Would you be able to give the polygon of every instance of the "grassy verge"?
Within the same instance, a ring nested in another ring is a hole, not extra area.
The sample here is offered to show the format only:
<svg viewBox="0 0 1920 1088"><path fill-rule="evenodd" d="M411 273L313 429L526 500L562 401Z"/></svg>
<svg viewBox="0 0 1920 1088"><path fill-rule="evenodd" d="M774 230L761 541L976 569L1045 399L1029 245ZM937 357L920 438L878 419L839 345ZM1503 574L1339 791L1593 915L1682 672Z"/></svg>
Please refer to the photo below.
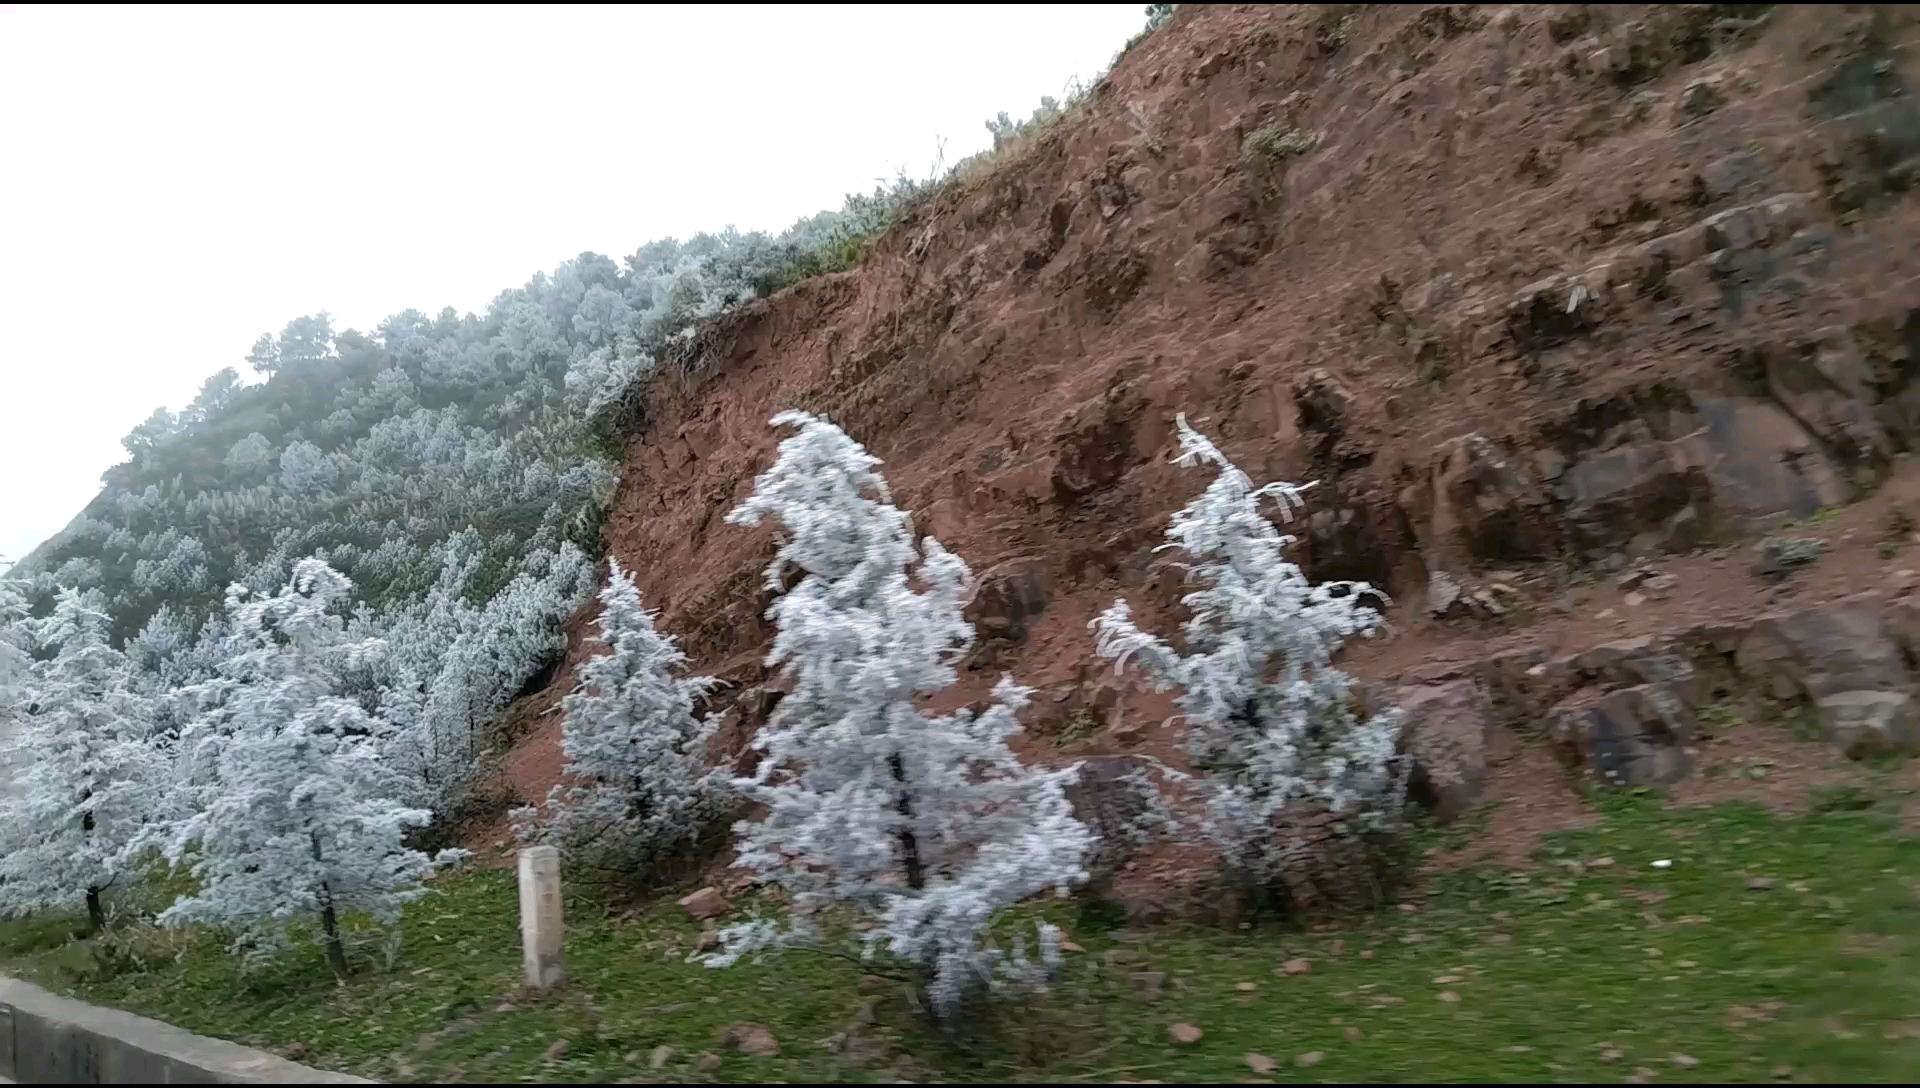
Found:
<svg viewBox="0 0 1920 1088"><path fill-rule="evenodd" d="M712 970L685 963L698 929L669 903L626 918L583 896L569 903L569 988L547 1001L517 1000L516 900L509 873L474 872L446 878L408 914L404 952L343 988L332 982L316 950L304 947L244 979L209 935L137 934L106 964L58 918L0 925L0 963L52 988L383 1079L548 1080L1091 1079L1190 1080L1913 1081L1920 1078L1920 841L1900 828L1892 797L1852 788L1793 818L1742 805L1677 811L1648 798L1612 798L1595 828L1549 840L1532 870L1445 873L1399 910L1309 931L1276 928L1095 932L1059 911L1080 951L1051 998L957 1042L927 1036L891 989L845 961L797 955L764 965ZM777 1057L724 1053L715 1037L736 1020L764 1023L780 1043ZM1198 1042L1174 1043L1168 1029L1181 1021L1203 1030ZM661 1070L650 1068L656 1047L674 1048ZM1278 972L1291 959L1310 961L1307 973Z"/></svg>

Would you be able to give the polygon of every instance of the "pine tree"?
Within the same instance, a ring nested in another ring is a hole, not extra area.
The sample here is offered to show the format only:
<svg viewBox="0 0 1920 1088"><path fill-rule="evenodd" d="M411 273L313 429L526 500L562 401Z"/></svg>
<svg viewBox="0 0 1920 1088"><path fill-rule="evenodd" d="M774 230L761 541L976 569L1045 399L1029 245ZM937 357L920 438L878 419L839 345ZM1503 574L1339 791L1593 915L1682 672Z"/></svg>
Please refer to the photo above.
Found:
<svg viewBox="0 0 1920 1088"><path fill-rule="evenodd" d="M434 862L404 844L407 833L428 823L429 812L396 803L397 777L382 761L376 742L384 727L359 701L341 695L341 675L385 649L379 642L350 639L337 609L351 589L348 580L318 559L305 559L279 595L255 599L237 586L227 596L234 651L207 686L212 709L183 730L182 747L212 774L197 787L197 810L174 832L166 852L176 864L185 857L200 889L161 914L168 924L209 923L233 931L236 945L257 956L284 947L291 922L316 917L329 964L342 979L350 973L339 926L343 915L361 911L390 927L404 904L420 895Z"/></svg>
<svg viewBox="0 0 1920 1088"><path fill-rule="evenodd" d="M715 682L709 678L680 678L685 659L671 638L658 632L631 577L615 560L601 598L598 642L607 649L582 666L579 686L563 699L565 772L568 782L550 790L544 815L525 808L515 814L526 838L555 842L589 864L636 873L685 857L727 813L728 799L724 783L706 767L706 746L713 728L695 716L695 706Z"/></svg>
<svg viewBox="0 0 1920 1088"><path fill-rule="evenodd" d="M14 782L0 796L0 820L14 840L0 857L0 909L12 913L84 904L94 932L106 924L102 893L134 875L133 853L164 782L159 754L149 743L148 709L126 658L109 644L110 619L96 593L61 591L51 617L29 627L41 656L22 668L16 639L10 639L15 694L11 697L12 737L7 759Z"/></svg>
<svg viewBox="0 0 1920 1088"><path fill-rule="evenodd" d="M1271 497L1284 518L1300 509L1307 486L1273 483L1258 487L1182 416L1178 422L1181 445L1176 464L1213 466L1217 474L1205 491L1173 516L1166 545L1186 551L1200 587L1182 599L1191 613L1183 634L1186 653L1136 626L1125 601L1117 601L1093 623L1099 652L1121 666L1135 660L1160 689L1178 688L1191 765L1203 776L1204 826L1232 870L1251 886L1275 891L1305 863L1302 851L1313 846L1283 826L1309 813L1334 814L1336 833L1346 837L1391 831L1399 818L1406 780L1396 751L1401 715L1392 709L1361 717L1351 679L1331 661L1349 636L1371 634L1383 621L1368 599L1381 596L1366 582L1313 582L1283 554L1293 538L1282 534L1259 508Z"/></svg>
<svg viewBox="0 0 1920 1088"><path fill-rule="evenodd" d="M777 462L728 520L744 526L775 518L787 534L765 580L777 592L791 566L801 578L767 610L779 628L767 663L783 667L791 688L756 743L765 756L739 789L769 810L762 822L737 824L738 863L788 891L793 911L786 930L762 920L728 928L713 965L727 965L750 951L815 941L815 912L844 905L866 914L873 922L856 937L862 957L884 954L916 969L931 1011L946 1022L1004 966L1031 975L1022 949L1009 957L993 948L988 929L997 912L1027 897L1081 882L1090 833L1072 814L1063 788L1079 768L1046 771L1023 767L1008 746L1030 692L1003 677L987 709L928 715L917 701L954 683L954 663L974 638L961 612L969 575L964 563L931 538L916 549L906 513L893 505L875 459L831 422L791 411L772 420L798 429L781 443ZM1057 930L1042 928L1042 969L1057 961Z"/></svg>

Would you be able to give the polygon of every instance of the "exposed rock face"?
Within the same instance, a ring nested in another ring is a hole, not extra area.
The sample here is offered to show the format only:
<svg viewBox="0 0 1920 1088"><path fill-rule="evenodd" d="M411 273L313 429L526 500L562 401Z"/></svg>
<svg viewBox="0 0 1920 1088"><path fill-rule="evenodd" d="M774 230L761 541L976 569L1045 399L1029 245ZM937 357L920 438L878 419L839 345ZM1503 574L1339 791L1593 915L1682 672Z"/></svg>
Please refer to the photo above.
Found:
<svg viewBox="0 0 1920 1088"><path fill-rule="evenodd" d="M1905 687L1909 681L1904 658L1890 637L1879 600L1855 599L1762 617L1755 623L1736 651L1736 665L1743 677L1765 685L1766 693L1777 699L1809 698L1815 700L1831 694L1864 690L1893 690Z"/></svg>
<svg viewBox="0 0 1920 1088"><path fill-rule="evenodd" d="M1819 721L1828 741L1851 758L1920 750L1920 717L1914 706L1920 638L1920 603L1904 581L1887 593L1871 593L1767 613L1744 623L1699 623L1656 635L1609 641L1554 659L1535 651L1504 653L1460 669L1425 669L1407 677L1424 683L1398 689L1395 696L1409 713L1409 746L1419 768L1445 760L1421 754L1434 746L1451 755L1457 738L1475 735L1461 724L1480 715L1517 725L1544 719L1548 736L1565 763L1603 785L1663 785L1679 781L1692 771L1698 707L1725 700L1761 717L1806 712ZM1458 813L1459 801L1434 802L1437 812ZM1471 805L1474 791L1467 788L1456 796ZM1496 694L1488 713L1483 689Z"/></svg>
<svg viewBox="0 0 1920 1088"><path fill-rule="evenodd" d="M1047 606L1047 585L1043 565L1036 559L1023 558L1002 562L979 577L974 596L965 613L983 638L998 638L1017 643L1026 639L1030 621L1041 614Z"/></svg>

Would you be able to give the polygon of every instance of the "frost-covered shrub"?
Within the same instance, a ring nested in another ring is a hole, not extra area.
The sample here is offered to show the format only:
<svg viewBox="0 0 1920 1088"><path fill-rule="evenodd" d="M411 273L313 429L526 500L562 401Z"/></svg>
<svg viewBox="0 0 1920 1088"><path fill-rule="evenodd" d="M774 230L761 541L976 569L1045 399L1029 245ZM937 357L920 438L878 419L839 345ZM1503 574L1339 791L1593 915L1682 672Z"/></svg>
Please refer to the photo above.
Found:
<svg viewBox="0 0 1920 1088"><path fill-rule="evenodd" d="M768 807L764 820L737 824L738 864L786 890L793 910L784 926L760 919L725 929L722 950L707 961L721 967L750 952L819 940L818 912L845 907L868 923L853 938L862 957L888 957L916 971L932 1013L949 1023L969 997L1000 981L1032 986L1057 959L1057 933L1042 927L1040 962L994 948L988 928L998 912L1031 895L1080 883L1090 835L1072 813L1063 789L1079 769L1044 770L1023 766L1008 746L1030 692L1003 677L987 708L929 715L918 702L955 682L954 663L975 637L961 613L970 575L964 563L931 538L916 548L906 512L892 504L876 458L826 420L789 411L772 422L797 428L749 499L728 516L737 525L777 519L785 537L765 579L770 591L785 587L790 567L800 578L767 610L778 629L767 663L782 667L791 687L755 743L764 754L753 777L737 781L745 796Z"/></svg>
<svg viewBox="0 0 1920 1088"><path fill-rule="evenodd" d="M349 973L340 924L345 916L361 913L390 928L405 903L420 896L434 861L406 845L407 834L429 823L430 812L400 803L401 783L378 749L386 725L346 694L344 676L387 650L380 642L351 636L340 613L351 587L347 579L316 559L296 563L290 582L274 595L260 598L236 586L228 595L232 653L203 687L208 710L182 730L181 747L190 764L204 770L190 783L191 812L174 830L164 848L169 861L187 866L199 889L178 900L159 917L164 924L209 924L232 932L236 947L255 959L284 947L295 922L316 920L330 966L342 977Z"/></svg>
<svg viewBox="0 0 1920 1088"><path fill-rule="evenodd" d="M544 810L517 809L515 817L522 839L555 843L567 851L571 862L643 882L661 877L660 868L683 860L724 823L732 807L726 783L706 766L706 748L712 726L695 716L696 705L715 681L679 676L686 659L671 639L657 631L632 579L615 561L602 594L597 642L606 649L582 666L577 687L562 700L566 782L551 789Z"/></svg>
<svg viewBox="0 0 1920 1088"><path fill-rule="evenodd" d="M1099 652L1120 667L1136 662L1161 689L1177 688L1205 829L1232 872L1249 886L1284 895L1312 894L1340 875L1326 870L1372 854L1365 846L1391 841L1400 826L1406 771L1396 754L1401 718L1396 709L1360 715L1352 679L1333 664L1333 655L1350 636L1369 635L1381 625L1381 615L1368 601L1380 595L1364 582L1312 582L1284 553L1292 538L1282 534L1260 508L1270 498L1285 518L1300 508L1306 486L1273 483L1258 487L1182 417L1178 463L1211 466L1217 475L1202 494L1173 516L1166 545L1185 551L1197 589L1182 598L1190 613L1180 648L1136 627L1125 601L1118 601L1093 622Z"/></svg>

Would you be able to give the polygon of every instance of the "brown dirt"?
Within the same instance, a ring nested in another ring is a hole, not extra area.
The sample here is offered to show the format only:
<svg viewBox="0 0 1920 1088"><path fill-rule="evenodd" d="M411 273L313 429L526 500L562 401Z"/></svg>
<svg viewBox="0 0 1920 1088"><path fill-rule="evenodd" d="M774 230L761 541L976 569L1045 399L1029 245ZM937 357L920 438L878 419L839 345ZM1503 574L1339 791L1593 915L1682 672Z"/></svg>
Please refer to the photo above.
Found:
<svg viewBox="0 0 1920 1088"><path fill-rule="evenodd" d="M773 537L722 523L773 458L772 414L791 407L827 414L882 458L897 499L978 573L1018 559L1042 577L1048 602L1021 641L990 646L951 700L977 699L1003 668L1042 691L1030 723L1035 758L1052 758L1064 716L1105 679L1085 624L1118 595L1171 628L1180 590L1158 545L1167 518L1203 481L1168 464L1175 415L1184 411L1255 477L1321 481L1300 554L1317 576L1370 578L1394 594L1393 637L1352 651L1356 671L1377 677L1535 643L1559 653L1645 630L1870 587L1920 554L1878 555L1889 509L1920 509L1920 473L1907 464L1906 378L1919 353L1920 205L1903 187L1905 147L1861 132L1900 96L1872 82L1918 85L1915 8L1776 8L1755 26L1710 6L1183 6L1064 121L916 210L853 271L803 283L708 326L656 389L629 447L607 541L697 664L740 688L764 683L761 574ZM1536 752L1519 752L1496 775L1493 851L1574 819ZM1748 543L1783 519L1862 499L1802 531L1831 542L1829 555L1776 591L1748 573ZM1855 393L1886 432L1856 451L1846 438L1865 426L1793 384L1807 358L1838 383L1834 352L1878 376ZM1441 569L1477 582L1511 581L1517 603L1498 621L1427 616L1428 578ZM558 719L531 711L507 773L521 797L539 797L558 776ZM1671 595L1631 606L1606 574L1640 554L1681 580ZM1149 724L1142 748L1173 752L1165 697L1132 695L1121 714ZM1676 462L1609 493L1602 470L1645 449ZM1117 750L1113 719L1071 754ZM1769 241L1735 239L1740 215L1761 215ZM1673 519L1696 514L1705 538L1679 540Z"/></svg>

